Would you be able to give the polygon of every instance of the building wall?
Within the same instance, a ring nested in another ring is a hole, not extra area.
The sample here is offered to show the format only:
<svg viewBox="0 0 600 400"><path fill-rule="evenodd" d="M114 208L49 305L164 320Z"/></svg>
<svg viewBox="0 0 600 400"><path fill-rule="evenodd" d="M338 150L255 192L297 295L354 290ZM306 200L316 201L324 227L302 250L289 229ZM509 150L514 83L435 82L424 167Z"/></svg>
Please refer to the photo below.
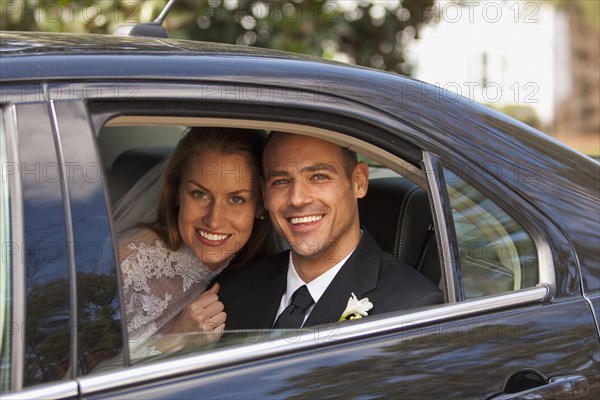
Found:
<svg viewBox="0 0 600 400"><path fill-rule="evenodd" d="M556 135L565 136L593 134L600 135L600 30L583 15L583 11L577 7L576 3L567 3L564 8L568 21L567 32L569 48L569 52L564 62L569 64L568 75L564 77L570 80L570 90L563 99L558 99L557 104L554 131Z"/></svg>

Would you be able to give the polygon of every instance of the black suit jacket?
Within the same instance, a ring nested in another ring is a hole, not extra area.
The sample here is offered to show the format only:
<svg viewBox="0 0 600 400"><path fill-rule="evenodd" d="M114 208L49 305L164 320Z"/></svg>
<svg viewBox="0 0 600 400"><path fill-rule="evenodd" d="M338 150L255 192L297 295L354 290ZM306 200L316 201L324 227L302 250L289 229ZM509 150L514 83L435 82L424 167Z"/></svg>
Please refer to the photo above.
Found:
<svg viewBox="0 0 600 400"><path fill-rule="evenodd" d="M337 322L346 308L348 300L353 292L359 300L367 296L373 306L368 315L374 315L409 308L441 303L444 301L442 292L432 283L415 270L392 255L382 251L367 231L363 230L362 237L358 246L337 274L313 309L303 327ZM289 260L289 250L261 260L236 271L225 270L216 280L221 286L219 297L224 305L227 316L226 329L268 329L272 327L283 295L286 289L287 272Z"/></svg>

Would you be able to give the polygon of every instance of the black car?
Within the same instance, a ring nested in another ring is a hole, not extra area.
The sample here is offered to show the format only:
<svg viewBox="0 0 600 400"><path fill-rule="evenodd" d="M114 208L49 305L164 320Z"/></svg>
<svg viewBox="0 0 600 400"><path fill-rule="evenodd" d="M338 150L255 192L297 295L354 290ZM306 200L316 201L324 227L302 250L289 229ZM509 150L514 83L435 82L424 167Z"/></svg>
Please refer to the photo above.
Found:
<svg viewBox="0 0 600 400"><path fill-rule="evenodd" d="M600 398L600 238L599 163L510 118L440 88L393 74L298 55L252 48L158 38L3 32L0 36L0 156L3 176L0 191L2 260L0 274L0 390L3 398L251 398L498 398ZM293 336L277 331L227 331L218 343L204 343L200 335L182 335L182 345L172 352L134 363L128 360L112 212L113 204L153 165L170 153L185 128L193 126L224 126L303 133L350 146L369 162L371 173L368 196L360 203L361 221L383 249L396 255L440 286L446 298L443 305L381 315L315 329L303 329Z"/></svg>

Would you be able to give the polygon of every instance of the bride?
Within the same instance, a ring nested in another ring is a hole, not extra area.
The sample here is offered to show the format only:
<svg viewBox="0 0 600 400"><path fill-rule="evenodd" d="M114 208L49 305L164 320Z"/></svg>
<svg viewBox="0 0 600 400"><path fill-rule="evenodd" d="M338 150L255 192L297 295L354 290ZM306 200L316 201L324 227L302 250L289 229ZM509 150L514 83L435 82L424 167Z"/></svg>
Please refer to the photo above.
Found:
<svg viewBox="0 0 600 400"><path fill-rule="evenodd" d="M161 353L160 336L165 334L191 332L219 333L223 331L226 318L222 303L218 299L218 284L206 291L208 283L225 268L240 268L255 259L274 253L277 249L277 242L269 217L265 218L260 191L259 175L264 135L249 130L222 128L191 128L180 141L170 159L153 168L115 206L115 223L119 245L119 259L123 282L127 329L129 338L131 357L135 359Z"/></svg>

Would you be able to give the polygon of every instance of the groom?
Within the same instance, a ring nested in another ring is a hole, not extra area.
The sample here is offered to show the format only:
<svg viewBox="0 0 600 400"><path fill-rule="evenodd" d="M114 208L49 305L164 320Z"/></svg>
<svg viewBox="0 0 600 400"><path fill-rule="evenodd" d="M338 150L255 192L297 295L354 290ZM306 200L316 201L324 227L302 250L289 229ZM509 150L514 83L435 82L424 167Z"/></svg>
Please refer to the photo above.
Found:
<svg viewBox="0 0 600 400"><path fill-rule="evenodd" d="M368 232L359 226L358 199L366 196L368 183L368 166L363 162L358 162L356 154L347 149L329 142L308 136L274 132L268 140L264 151L263 168L264 177L263 192L266 208L277 231L289 244L290 250L272 256L236 271L225 270L218 279L221 286L219 296L227 314L226 329L298 328L330 323L339 321L352 295L373 306L366 312L371 315L420 306L443 303L443 296L439 289L415 270L390 254L382 252Z"/></svg>

